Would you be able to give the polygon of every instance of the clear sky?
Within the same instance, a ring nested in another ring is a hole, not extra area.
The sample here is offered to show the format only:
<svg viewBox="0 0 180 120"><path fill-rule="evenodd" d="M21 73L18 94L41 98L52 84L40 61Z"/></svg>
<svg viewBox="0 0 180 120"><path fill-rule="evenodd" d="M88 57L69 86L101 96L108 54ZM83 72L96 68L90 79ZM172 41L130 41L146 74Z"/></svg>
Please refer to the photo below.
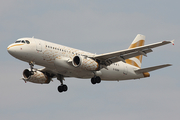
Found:
<svg viewBox="0 0 180 120"><path fill-rule="evenodd" d="M180 80L178 75L180 70L179 56L180 46L180 17L179 13L180 9L180 0L88 0L10 0L0 0L0 52L1 58L0 67L1 65L0 74L0 120L19 120L23 119L30 120L49 120L64 119L68 120L72 119L85 120L107 120L111 119L134 120L180 120ZM174 65L151 73L151 77L145 79L115 82L106 82L102 81L99 85L92 85L89 79L66 78L65 84L70 88L66 93L60 93L56 90L60 83L56 79L48 85L41 85L30 83L25 83L21 79L23 70L30 67L28 64L14 58L7 53L7 46L19 38L26 37L34 37L79 49L97 54L111 52L128 48L128 47L138 33L146 35L146 44L167 40L175 39L175 46L168 45L154 49L152 53L148 54L148 57L144 57L142 67L146 67L169 63Z"/></svg>

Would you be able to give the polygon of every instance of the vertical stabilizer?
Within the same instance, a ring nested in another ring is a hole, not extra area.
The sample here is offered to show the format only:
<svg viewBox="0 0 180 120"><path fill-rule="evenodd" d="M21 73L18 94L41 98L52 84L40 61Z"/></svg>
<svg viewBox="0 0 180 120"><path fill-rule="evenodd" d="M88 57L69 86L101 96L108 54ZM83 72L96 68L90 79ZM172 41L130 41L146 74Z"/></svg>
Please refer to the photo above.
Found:
<svg viewBox="0 0 180 120"><path fill-rule="evenodd" d="M144 45L145 41L145 36L140 34L139 33L131 44L128 49L139 47ZM135 66L139 68L141 68L142 59L142 55L138 56L125 60L127 61L125 62L131 65Z"/></svg>

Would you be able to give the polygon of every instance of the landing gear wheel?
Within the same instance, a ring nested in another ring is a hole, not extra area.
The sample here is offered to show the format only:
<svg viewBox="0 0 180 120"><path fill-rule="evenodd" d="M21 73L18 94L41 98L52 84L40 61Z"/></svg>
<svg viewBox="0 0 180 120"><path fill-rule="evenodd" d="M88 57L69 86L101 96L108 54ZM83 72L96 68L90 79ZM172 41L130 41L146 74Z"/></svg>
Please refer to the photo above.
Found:
<svg viewBox="0 0 180 120"><path fill-rule="evenodd" d="M60 93L63 92L63 87L62 86L58 86L58 90Z"/></svg>
<svg viewBox="0 0 180 120"><path fill-rule="evenodd" d="M101 82L101 78L99 77L100 76L96 77L96 83L100 83Z"/></svg>
<svg viewBox="0 0 180 120"><path fill-rule="evenodd" d="M68 89L67 85L62 85L58 86L58 90L61 94L61 92L66 92Z"/></svg>
<svg viewBox="0 0 180 120"><path fill-rule="evenodd" d="M101 82L101 78L98 76L96 77L91 78L91 83L93 84L100 83Z"/></svg>
<svg viewBox="0 0 180 120"><path fill-rule="evenodd" d="M65 93L68 89L67 85L63 85L63 90Z"/></svg>
<svg viewBox="0 0 180 120"><path fill-rule="evenodd" d="M93 76L93 78L91 78L91 82L92 84L96 84L96 80Z"/></svg>

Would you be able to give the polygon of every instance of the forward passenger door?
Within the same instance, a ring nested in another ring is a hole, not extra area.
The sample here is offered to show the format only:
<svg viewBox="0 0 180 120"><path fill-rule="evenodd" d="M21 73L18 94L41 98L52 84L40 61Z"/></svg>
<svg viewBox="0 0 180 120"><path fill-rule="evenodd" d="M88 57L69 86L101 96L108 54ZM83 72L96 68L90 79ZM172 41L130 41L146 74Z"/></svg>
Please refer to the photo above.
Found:
<svg viewBox="0 0 180 120"><path fill-rule="evenodd" d="M36 49L38 52L42 52L42 45L40 40L35 39L36 43Z"/></svg>

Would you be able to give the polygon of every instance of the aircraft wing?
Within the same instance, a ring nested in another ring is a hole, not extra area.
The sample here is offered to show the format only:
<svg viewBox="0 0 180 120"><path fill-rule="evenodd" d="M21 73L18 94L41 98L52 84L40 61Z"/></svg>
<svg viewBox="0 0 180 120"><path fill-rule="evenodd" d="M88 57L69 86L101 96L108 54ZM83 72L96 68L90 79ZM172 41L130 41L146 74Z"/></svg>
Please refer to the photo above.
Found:
<svg viewBox="0 0 180 120"><path fill-rule="evenodd" d="M174 44L174 40L172 41L164 41L152 44L142 46L130 49L127 49L119 51L103 54L97 55L93 58L100 60L102 64L106 65L107 66L111 64L116 62L121 61L125 62L126 58L127 59L141 55L147 56L146 54L150 52L152 52L152 48L154 48L165 45L170 43Z"/></svg>
<svg viewBox="0 0 180 120"><path fill-rule="evenodd" d="M47 74L48 75L53 78L55 78L57 73L57 72L47 68L41 68L43 69L39 69L37 70Z"/></svg>
<svg viewBox="0 0 180 120"><path fill-rule="evenodd" d="M41 69L38 69L38 71L40 71L46 74L52 78L56 78L59 73L59 72L54 69L50 69L45 67ZM62 75L65 77L70 77L68 76Z"/></svg>

